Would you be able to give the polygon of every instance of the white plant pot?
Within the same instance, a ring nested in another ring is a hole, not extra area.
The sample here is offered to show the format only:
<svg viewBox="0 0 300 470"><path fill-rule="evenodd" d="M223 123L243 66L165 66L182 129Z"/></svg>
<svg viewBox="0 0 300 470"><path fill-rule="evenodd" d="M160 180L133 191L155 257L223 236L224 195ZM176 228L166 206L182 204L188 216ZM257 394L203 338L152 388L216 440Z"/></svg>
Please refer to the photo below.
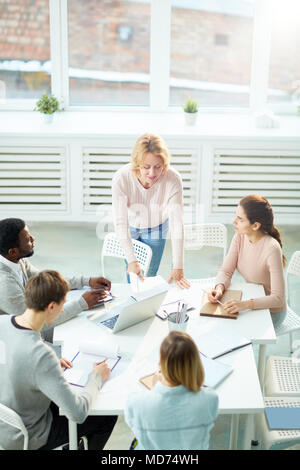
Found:
<svg viewBox="0 0 300 470"><path fill-rule="evenodd" d="M44 116L44 122L48 124L51 123L52 123L54 115L54 113L50 114L46 114L42 115Z"/></svg>
<svg viewBox="0 0 300 470"><path fill-rule="evenodd" d="M198 112L194 113L190 113L184 112L185 116L185 121L186 125L190 126L194 126L195 125L197 120Z"/></svg>

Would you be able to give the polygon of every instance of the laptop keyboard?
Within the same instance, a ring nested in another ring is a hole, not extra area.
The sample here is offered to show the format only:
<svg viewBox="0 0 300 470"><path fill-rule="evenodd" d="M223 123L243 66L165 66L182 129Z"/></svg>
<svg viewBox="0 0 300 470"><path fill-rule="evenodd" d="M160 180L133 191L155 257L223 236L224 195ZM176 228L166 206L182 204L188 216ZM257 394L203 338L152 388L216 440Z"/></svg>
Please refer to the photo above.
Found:
<svg viewBox="0 0 300 470"><path fill-rule="evenodd" d="M116 323L119 316L119 315L120 314L116 315L106 320L101 322L101 324L102 324L111 329L113 329Z"/></svg>

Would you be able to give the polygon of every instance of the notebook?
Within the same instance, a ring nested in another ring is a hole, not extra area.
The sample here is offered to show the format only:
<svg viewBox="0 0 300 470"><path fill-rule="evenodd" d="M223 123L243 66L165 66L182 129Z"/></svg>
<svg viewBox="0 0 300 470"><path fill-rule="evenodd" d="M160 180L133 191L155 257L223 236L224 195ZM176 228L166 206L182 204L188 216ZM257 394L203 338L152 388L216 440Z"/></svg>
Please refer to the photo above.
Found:
<svg viewBox="0 0 300 470"><path fill-rule="evenodd" d="M215 359L220 357L235 350L251 344L251 340L239 334L230 327L226 327L222 324L220 324L217 319L214 321L208 322L200 326L194 325L193 329L190 333L190 335L195 342L200 352L208 358Z"/></svg>
<svg viewBox="0 0 300 470"><path fill-rule="evenodd" d="M231 314L226 312L223 307L219 303L215 304L209 302L207 293L203 293L202 304L200 311L200 315L204 316L217 317L235 319L238 317L238 313ZM230 300L235 300L240 301L242 296L242 291L238 290L226 290L221 299L220 298L220 302L224 303Z"/></svg>
<svg viewBox="0 0 300 470"><path fill-rule="evenodd" d="M270 430L281 429L296 429L300 430L300 407L265 407L265 413L268 424Z"/></svg>
<svg viewBox="0 0 300 470"><path fill-rule="evenodd" d="M105 341L100 342L86 341L81 343L80 343L78 352L72 360L73 367L64 371L64 375L67 381L71 384L83 387L87 384L89 376L93 369L95 363L106 361L111 371L113 371L121 358L118 354L118 346L117 346Z"/></svg>

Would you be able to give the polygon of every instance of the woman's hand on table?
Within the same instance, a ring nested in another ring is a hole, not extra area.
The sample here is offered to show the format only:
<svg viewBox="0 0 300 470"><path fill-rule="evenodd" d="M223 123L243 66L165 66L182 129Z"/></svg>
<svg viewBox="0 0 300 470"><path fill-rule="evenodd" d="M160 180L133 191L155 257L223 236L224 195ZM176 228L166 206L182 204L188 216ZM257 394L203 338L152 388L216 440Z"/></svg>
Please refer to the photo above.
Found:
<svg viewBox="0 0 300 470"><path fill-rule="evenodd" d="M191 287L190 286L190 283L184 278L184 274L183 269L173 269L170 274L168 281L168 283L171 283L173 281L182 289Z"/></svg>
<svg viewBox="0 0 300 470"><path fill-rule="evenodd" d="M246 301L240 301L232 300L226 302L222 305L225 311L230 314L234 314L239 312L243 310L252 309L253 307L253 305L252 300Z"/></svg>
<svg viewBox="0 0 300 470"><path fill-rule="evenodd" d="M209 292L207 292L207 294L209 302L213 303L217 303L222 297L225 291L225 287L222 285L217 285L216 287Z"/></svg>
<svg viewBox="0 0 300 470"><path fill-rule="evenodd" d="M128 264L128 273L133 272L131 273L135 273L141 280L144 280L144 278L142 270L140 264L136 261L137 262L132 262Z"/></svg>

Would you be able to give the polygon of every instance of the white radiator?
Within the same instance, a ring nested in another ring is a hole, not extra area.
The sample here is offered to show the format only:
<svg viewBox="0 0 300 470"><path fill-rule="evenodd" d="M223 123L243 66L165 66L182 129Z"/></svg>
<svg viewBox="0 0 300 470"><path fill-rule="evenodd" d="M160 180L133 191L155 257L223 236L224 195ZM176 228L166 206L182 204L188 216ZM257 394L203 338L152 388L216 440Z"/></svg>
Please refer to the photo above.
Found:
<svg viewBox="0 0 300 470"><path fill-rule="evenodd" d="M99 211L101 205L105 211L110 206L112 201L111 190L111 184L114 173L122 166L130 161L131 157L131 149L126 149L122 151L119 149L85 148L83 151L83 198L84 212L95 211ZM185 211L195 206L197 198L197 181L198 163L197 154L193 151L184 151L177 149L170 149L171 155L171 166L180 173L183 181L183 188Z"/></svg>
<svg viewBox="0 0 300 470"><path fill-rule="evenodd" d="M26 210L35 211L53 210L58 211L65 211L67 208L66 185L66 170L65 149L58 147L0 147L0 211L4 211L9 210L13 212Z"/></svg>
<svg viewBox="0 0 300 470"><path fill-rule="evenodd" d="M225 149L225 151L219 150L214 155L212 199L212 213L230 212L234 213L236 205L243 196L251 194L260 194L267 198L273 207L275 213L296 214L300 213L300 152L292 151L262 151L256 150L246 151Z"/></svg>

